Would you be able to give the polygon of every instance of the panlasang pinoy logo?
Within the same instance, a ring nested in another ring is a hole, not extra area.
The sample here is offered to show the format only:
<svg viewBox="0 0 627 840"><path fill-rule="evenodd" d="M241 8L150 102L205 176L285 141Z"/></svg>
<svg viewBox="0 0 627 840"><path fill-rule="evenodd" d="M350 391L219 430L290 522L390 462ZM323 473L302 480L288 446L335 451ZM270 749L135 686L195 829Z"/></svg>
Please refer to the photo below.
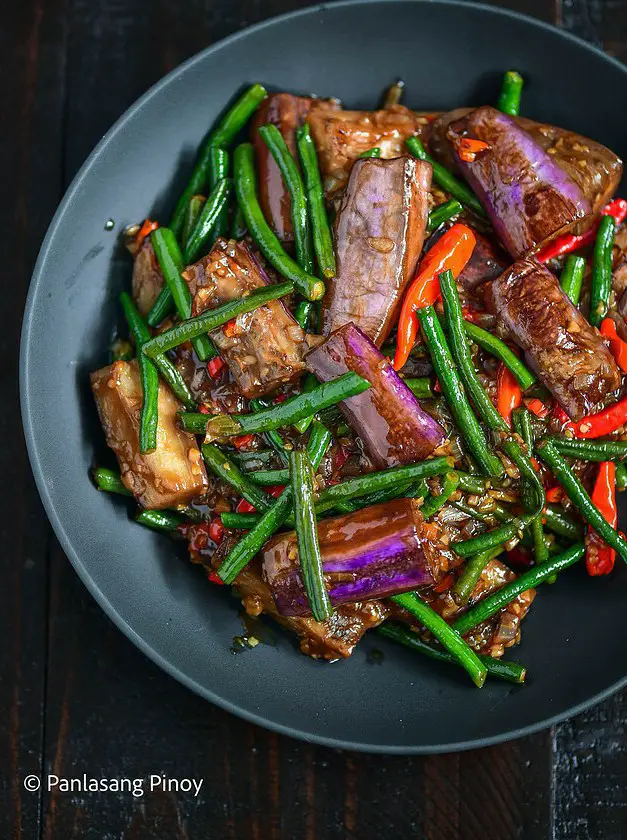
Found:
<svg viewBox="0 0 627 840"><path fill-rule="evenodd" d="M131 778L127 777L111 778L97 778L84 774L73 777L62 777L51 774L45 777L45 784L48 791L56 790L62 793L129 793L136 798L141 798L146 792L161 791L189 794L197 798L204 783L204 779L180 778L176 779L168 777L164 774L151 774L144 778ZM24 781L24 787L30 791L37 791L40 785L39 777L29 776Z"/></svg>

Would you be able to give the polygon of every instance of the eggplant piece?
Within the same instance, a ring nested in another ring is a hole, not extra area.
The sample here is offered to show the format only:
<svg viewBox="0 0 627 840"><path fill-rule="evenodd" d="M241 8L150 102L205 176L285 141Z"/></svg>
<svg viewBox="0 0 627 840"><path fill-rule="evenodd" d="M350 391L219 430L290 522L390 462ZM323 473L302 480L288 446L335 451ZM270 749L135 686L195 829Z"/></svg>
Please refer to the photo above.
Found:
<svg viewBox="0 0 627 840"><path fill-rule="evenodd" d="M518 261L506 272L486 286L486 305L497 319L497 323L525 352L527 362L573 420L579 420L621 385L621 376L613 358L598 332L587 321L562 290L556 278L547 267L530 257Z"/></svg>
<svg viewBox="0 0 627 840"><path fill-rule="evenodd" d="M123 483L133 493L139 504L148 509L162 509L186 504L205 493L208 487L207 475L195 437L179 428L177 422L177 414L183 407L163 382L159 383L157 447L153 453L141 454L139 444L139 431L142 394L140 376L136 360L130 362L118 361L91 374L91 384L107 443L114 451L118 459Z"/></svg>
<svg viewBox="0 0 627 840"><path fill-rule="evenodd" d="M574 132L555 126L534 121L524 117L513 117L517 125L529 133L536 142L577 185L590 204L593 213L597 213L612 198L622 178L623 166L622 160L613 152L602 144ZM471 114L472 108L459 108L441 115L433 121L429 138L429 146L433 155L449 169L455 168L455 160L452 147L447 137L450 124Z"/></svg>
<svg viewBox="0 0 627 840"><path fill-rule="evenodd" d="M228 329L220 328L212 331L211 337L243 394L249 398L265 395L298 377L304 369L303 352L305 333L279 300L268 303L251 312L238 316ZM219 307L269 283L269 279L247 243L219 238L209 254L182 272L193 298L192 316L196 316L207 310Z"/></svg>
<svg viewBox="0 0 627 840"><path fill-rule="evenodd" d="M429 117L416 113L401 105L396 105L386 109L372 112L360 111L333 110L314 104L307 120L317 148L326 196L331 199L347 184L354 163L359 159L360 154L374 147L381 148L381 159L397 158L405 152L405 141L414 134L426 139L429 128Z"/></svg>
<svg viewBox="0 0 627 840"><path fill-rule="evenodd" d="M318 524L318 534L326 585L332 605L382 598L423 587L435 585L455 563L453 553L434 536L435 526L425 524L415 499L404 498L365 508L344 516L322 519ZM275 536L266 544L262 556L264 576L269 585L279 612L283 615L306 615L311 613L299 565L296 531Z"/></svg>
<svg viewBox="0 0 627 840"><path fill-rule="evenodd" d="M164 285L164 278L157 260L150 238L146 237L135 255L132 276L132 295L135 303L140 313L143 317L147 316L160 293Z"/></svg>
<svg viewBox="0 0 627 840"><path fill-rule="evenodd" d="M581 230L592 221L591 205L575 182L513 118L489 106L483 106L449 125L447 136L456 166L471 186L488 214L499 239L512 256L516 259L538 249L552 239L574 229ZM472 161L463 160L458 151L458 142L467 137L488 143L487 148L479 152Z"/></svg>
<svg viewBox="0 0 627 840"><path fill-rule="evenodd" d="M397 318L403 294L414 273L422 249L428 216L428 207L432 168L430 164L405 157L390 160L360 159L354 166L336 218L334 232L337 270L336 276L328 281L323 303L322 332L326 335L351 321L379 346L383 344Z"/></svg>
<svg viewBox="0 0 627 840"><path fill-rule="evenodd" d="M336 109L340 105L332 101L320 100L283 93L270 94L260 106L256 113L251 126L251 139L255 148L258 172L259 198L266 219L280 240L286 243L293 243L294 237L291 216L291 197L276 163L258 130L262 125L271 124L277 126L293 156L298 160L296 141L296 130L305 122L313 104L322 112L327 109Z"/></svg>
<svg viewBox="0 0 627 840"><path fill-rule="evenodd" d="M334 332L322 345L306 355L306 366L322 381L330 381L349 371L354 371L371 383L371 389L340 403L340 408L349 423L362 440L366 451L377 468L381 468L417 462L425 459L447 440L443 429L420 405L418 400L394 370L388 359L383 356L370 339L351 323Z"/></svg>
<svg viewBox="0 0 627 840"><path fill-rule="evenodd" d="M457 281L459 287L464 291L471 292L485 282L501 275L511 263L511 259L505 251L495 242L477 231L474 231L476 243L470 259L460 274Z"/></svg>

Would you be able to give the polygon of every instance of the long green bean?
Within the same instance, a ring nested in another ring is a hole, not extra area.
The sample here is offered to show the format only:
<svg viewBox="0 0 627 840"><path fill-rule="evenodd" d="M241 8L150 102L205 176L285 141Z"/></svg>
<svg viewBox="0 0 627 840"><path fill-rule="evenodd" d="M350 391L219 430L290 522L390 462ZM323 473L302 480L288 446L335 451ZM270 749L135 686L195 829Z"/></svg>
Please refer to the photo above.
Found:
<svg viewBox="0 0 627 840"><path fill-rule="evenodd" d="M93 479L99 490L126 496L132 496L133 494L123 483L119 473L104 467L96 467L92 472Z"/></svg>
<svg viewBox="0 0 627 840"><path fill-rule="evenodd" d="M444 475L444 479L440 493L426 498L421 509L421 513L426 521L437 513L447 502L456 490L459 483L459 475L455 472L451 472Z"/></svg>
<svg viewBox="0 0 627 840"><path fill-rule="evenodd" d="M242 143L234 151L234 180L238 203L243 213L249 233L266 258L283 277L292 281L300 293L309 300L319 300L324 294L324 282L306 272L286 253L278 239L266 221L258 201L253 149L251 143Z"/></svg>
<svg viewBox="0 0 627 840"><path fill-rule="evenodd" d="M163 354L186 341L195 340L199 337L205 337L206 333L226 323L241 314L255 310L268 302L290 294L293 288L291 283L287 282L262 287L241 298L235 299L214 309L210 309L195 317L180 322L170 329L156 336L146 343L143 348L144 354L152 358L159 354Z"/></svg>
<svg viewBox="0 0 627 840"><path fill-rule="evenodd" d="M552 442L543 439L536 445L536 452L547 465L583 518L599 535L606 543L616 550L623 560L627 563L627 541L608 522L593 502L580 480L575 475L559 453Z"/></svg>
<svg viewBox="0 0 627 840"><path fill-rule="evenodd" d="M183 258L173 232L167 228L158 228L150 235L156 256L180 318L189 319L191 314L192 306L191 294L181 274L184 269ZM193 341L194 348L201 361L206 361L216 355L215 348L207 335L197 334Z"/></svg>
<svg viewBox="0 0 627 840"><path fill-rule="evenodd" d="M399 625L386 622L377 629L379 634L412 650L423 654L437 661L453 664L459 664L458 660L445 650L436 648L423 641L416 633ZM526 676L526 668L519 663L497 659L487 655L477 654L479 660L486 668L488 675L494 677L517 684L524 684Z"/></svg>
<svg viewBox="0 0 627 840"><path fill-rule="evenodd" d="M523 479L521 497L525 511L530 514L536 512L535 518L530 523L530 530L533 541L535 560L536 564L540 564L548 560L548 550L544 537L542 521L542 510L546 501L544 491L542 491L542 504L538 512L536 501L536 494L537 485ZM522 438L529 453L533 452L534 438L530 412L524 407L515 410L513 414L513 423L517 433Z"/></svg>
<svg viewBox="0 0 627 840"><path fill-rule="evenodd" d="M181 234L181 240L185 248L196 223L199 215L206 200L205 196L201 195L194 195L190 200L185 215L184 222ZM173 307L173 300L171 304Z"/></svg>
<svg viewBox="0 0 627 840"><path fill-rule="evenodd" d="M267 95L267 91L260 84L255 84L249 88L245 92L223 116L216 127L210 134L203 146L188 183L176 206L170 225L175 236L179 236L182 229L188 204L193 195L203 191L209 183L212 149L216 147L226 148L231 143Z"/></svg>
<svg viewBox="0 0 627 840"><path fill-rule="evenodd" d="M225 178L218 181L202 207L184 250L183 259L184 264L188 265L194 262L201 256L201 252L213 246L216 236L216 227L223 225L224 211L228 211L228 200L233 182L229 179Z"/></svg>
<svg viewBox="0 0 627 840"><path fill-rule="evenodd" d="M428 155L420 139L416 136L412 136L405 143L409 151L414 157L431 163L433 170L433 181L454 198L480 216L485 218L486 214L476 196L464 183L460 181L441 164Z"/></svg>
<svg viewBox="0 0 627 840"><path fill-rule="evenodd" d="M316 149L307 124L306 123L296 131L296 140L307 193L308 205L312 228L314 248L320 273L326 280L335 276L336 266L332 238L326 211L324 195Z"/></svg>
<svg viewBox="0 0 627 840"><path fill-rule="evenodd" d="M154 451L157 445L159 381L158 372L152 361L142 353L142 349L150 338L150 332L140 315L132 299L128 293L124 292L120 295L120 301L131 333L137 349L142 395L142 405L140 417L139 442L141 453L148 453Z"/></svg>
<svg viewBox="0 0 627 840"><path fill-rule="evenodd" d="M236 529L249 530L255 527L261 519L261 515L253 513L240 513L227 511L221 514L221 520L225 528L232 529Z"/></svg>
<svg viewBox="0 0 627 840"><path fill-rule="evenodd" d="M547 528L557 535L565 538L573 542L580 541L583 537L583 529L580 524L571 519L559 506L548 504L545 508L543 516Z"/></svg>
<svg viewBox="0 0 627 840"><path fill-rule="evenodd" d="M174 307L174 302L169 288L166 282L162 288L146 319L148 326L155 328L170 314Z"/></svg>
<svg viewBox="0 0 627 840"><path fill-rule="evenodd" d="M466 558L502 544L510 540L515 537L520 537L525 528L527 527L534 517L526 514L519 517L516 517L511 521L483 534L462 541L456 542L451 545L452 549L459 555Z"/></svg>
<svg viewBox="0 0 627 840"><path fill-rule="evenodd" d="M407 378L403 380L405 384L411 390L414 395L420 399L429 399L434 397L434 394L430 377L420 377L418 378Z"/></svg>
<svg viewBox="0 0 627 840"><path fill-rule="evenodd" d="M380 158L381 154L381 147L373 147L359 154L358 158L363 159L376 158Z"/></svg>
<svg viewBox="0 0 627 840"><path fill-rule="evenodd" d="M235 488L239 494L258 510L264 512L270 509L274 503L274 499L251 481L227 455L215 446L211 444L203 444L201 451L205 462L212 472Z"/></svg>
<svg viewBox="0 0 627 840"><path fill-rule="evenodd" d="M196 408L196 403L190 390L182 375L171 360L165 355L160 354L152 357L152 361L157 368L162 377L167 383L174 394L181 402L186 409L192 411Z"/></svg>
<svg viewBox="0 0 627 840"><path fill-rule="evenodd" d="M405 83L400 78L387 89L383 101L382 108L387 109L400 104L402 100L405 88Z"/></svg>
<svg viewBox="0 0 627 840"><path fill-rule="evenodd" d="M171 511L163 510L144 510L135 515L135 521L138 523L164 533L170 533L176 530L180 525L184 524L184 517L181 516Z"/></svg>
<svg viewBox="0 0 627 840"><path fill-rule="evenodd" d="M432 232L437 229L440 225L458 216L464 210L462 205L457 199L451 199L436 206L429 212L427 230L428 232Z"/></svg>
<svg viewBox="0 0 627 840"><path fill-rule="evenodd" d="M616 226L615 219L609 215L601 215L596 240L594 245L592 275L590 290L590 302L589 321L594 326L599 327L608 310L612 276L612 253L614 242Z"/></svg>
<svg viewBox="0 0 627 840"><path fill-rule="evenodd" d="M457 604L463 605L467 603L476 585L489 562L500 554L503 550L503 545L498 545L476 554L469 558L462 573L455 582L452 591L453 597Z"/></svg>
<svg viewBox="0 0 627 840"><path fill-rule="evenodd" d="M479 346L500 360L511 371L523 390L526 390L536 382L536 378L507 345L497 337L480 327L468 321L464 321L464 328L468 336Z"/></svg>
<svg viewBox="0 0 627 840"><path fill-rule="evenodd" d="M230 234L231 238L240 241L244 239L247 233L247 229L244 215L237 201L233 214Z"/></svg>
<svg viewBox="0 0 627 840"><path fill-rule="evenodd" d="M264 450L240 451L230 453L230 458L246 472L251 472L271 467L274 462L276 457L274 452L269 448Z"/></svg>
<svg viewBox="0 0 627 840"><path fill-rule="evenodd" d="M582 543L578 543L560 554L550 559L544 564L532 568L498 590L485 598L461 616L453 625L454 629L463 636L478 624L492 616L522 593L541 584L553 575L558 573L579 561L585 555L585 548Z"/></svg>
<svg viewBox="0 0 627 840"><path fill-rule="evenodd" d="M296 307L293 314L294 317L303 330L307 331L311 316L314 310L314 304L310 301L301 301Z"/></svg>
<svg viewBox="0 0 627 840"><path fill-rule="evenodd" d="M581 294L586 261L583 257L575 255L569 255L566 259L563 270L560 276L560 285L562 289L574 305L578 305Z"/></svg>
<svg viewBox="0 0 627 840"><path fill-rule="evenodd" d="M318 449L323 446L323 453L327 449L331 439L330 433L319 421L313 420L312 429L307 446L307 450L312 462L316 462L322 455L318 456ZM250 473L250 478L257 484L264 486L286 485L289 480L289 469L275 469L273 470L260 470Z"/></svg>
<svg viewBox="0 0 627 840"><path fill-rule="evenodd" d="M627 441L611 440L604 440L570 439L549 435L546 439L551 441L560 454L581 460L597 462L623 460L627 457Z"/></svg>
<svg viewBox="0 0 627 840"><path fill-rule="evenodd" d="M267 430L264 434L264 439L274 450L280 461L286 466L288 462L287 451L283 438L277 430ZM270 400L259 397L250 400L249 405L251 412L256 413L262 412L271 408L272 404Z"/></svg>
<svg viewBox="0 0 627 840"><path fill-rule="evenodd" d="M442 645L459 663L467 672L477 687L481 687L485 681L487 670L486 666L480 661L477 655L460 636L445 620L414 593L409 593L393 596L391 600L408 611L422 625L427 628Z"/></svg>
<svg viewBox="0 0 627 840"><path fill-rule="evenodd" d="M294 241L297 261L302 269L309 274L313 274L314 264L313 248L305 187L297 164L289 149L285 140L276 125L268 124L259 128L259 133L267 146L280 171L291 198L291 217L294 234Z"/></svg>
<svg viewBox="0 0 627 840"><path fill-rule="evenodd" d="M509 70L505 73L500 94L497 105L497 109L508 115L515 116L519 115L521 96L524 82L522 76L516 71Z"/></svg>
<svg viewBox="0 0 627 840"><path fill-rule="evenodd" d="M474 414L466 396L443 331L433 307L427 306L417 311L417 316L422 328L427 348L431 356L436 373L449 407L469 447L484 471L490 475L496 476L504 474L501 462L490 449L485 436Z"/></svg>

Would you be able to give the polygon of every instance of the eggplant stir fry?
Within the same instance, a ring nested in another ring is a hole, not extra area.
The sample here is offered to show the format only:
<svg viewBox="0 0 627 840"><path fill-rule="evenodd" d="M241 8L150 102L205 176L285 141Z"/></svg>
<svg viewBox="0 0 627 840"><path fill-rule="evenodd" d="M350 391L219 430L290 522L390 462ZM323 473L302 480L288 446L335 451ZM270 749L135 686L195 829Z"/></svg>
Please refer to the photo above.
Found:
<svg viewBox="0 0 627 840"><path fill-rule="evenodd" d="M211 130L167 227L148 219L124 232L134 260L131 292L120 295L126 328L112 346L112 363L90 377L107 443L117 457L117 468L95 467L94 478L99 489L135 497L138 523L188 541L191 560L203 567L212 584L232 586L249 616L268 615L297 634L303 653L330 661L349 656L368 629L437 660L461 665L478 687L488 675L522 684L526 670L501 656L516 643L538 587L577 563L593 577L611 574L617 555L627 562L627 541L617 529L616 494L627 486L627 322L627 201L613 197L622 176L622 160L596 141L519 115L523 79L510 70L496 103L444 113L415 112L401 104L402 83L391 86L379 111L346 111L339 101L268 92L258 83L244 93Z"/></svg>

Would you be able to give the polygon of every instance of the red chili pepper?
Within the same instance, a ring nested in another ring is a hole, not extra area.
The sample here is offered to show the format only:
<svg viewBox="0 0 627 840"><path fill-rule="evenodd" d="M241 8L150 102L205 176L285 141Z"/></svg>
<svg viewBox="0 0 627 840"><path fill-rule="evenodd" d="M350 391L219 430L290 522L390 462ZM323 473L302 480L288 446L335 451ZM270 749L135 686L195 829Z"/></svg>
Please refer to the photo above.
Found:
<svg viewBox="0 0 627 840"><path fill-rule="evenodd" d="M278 394L273 401L274 404L280 404L286 401L288 395L284 394Z"/></svg>
<svg viewBox="0 0 627 840"><path fill-rule="evenodd" d="M471 229L464 225L457 223L448 230L427 253L420 263L415 277L408 289L404 298L399 320L396 352L393 364L395 370L399 370L406 363L417 336L418 322L415 310L435 303L440 294L438 276L446 270L451 270L456 278L461 272L470 258L477 239Z"/></svg>
<svg viewBox="0 0 627 840"><path fill-rule="evenodd" d="M454 582L455 578L454 573L450 573L444 577L432 590L437 593L441 593L449 590Z"/></svg>
<svg viewBox="0 0 627 840"><path fill-rule="evenodd" d="M159 227L159 223L149 219L145 219L135 238L135 244L138 250L141 247L146 237Z"/></svg>
<svg viewBox="0 0 627 840"><path fill-rule="evenodd" d="M549 409L540 399L536 398L532 398L526 401L526 407L536 416L541 419L543 419L547 417L549 413Z"/></svg>
<svg viewBox="0 0 627 840"><path fill-rule="evenodd" d="M221 372L225 366L225 363L220 356L216 356L207 362L207 368L209 376L213 379L216 379Z"/></svg>
<svg viewBox="0 0 627 840"><path fill-rule="evenodd" d="M189 543L189 550L198 552L206 549L210 538L213 539L211 536L211 525L207 521L190 525L187 532Z"/></svg>
<svg viewBox="0 0 627 840"><path fill-rule="evenodd" d="M199 413L207 414L211 413L208 407L204 404L200 404L199 409Z"/></svg>
<svg viewBox="0 0 627 840"><path fill-rule="evenodd" d="M587 416L576 422L568 422L566 428L573 432L576 437L581 439L603 437L616 431L627 423L627 397L599 412Z"/></svg>
<svg viewBox="0 0 627 840"><path fill-rule="evenodd" d="M608 339L610 351L614 357L618 365L623 372L627 372L627 343L618 335L616 325L612 318L606 318L601 322L600 331L603 336Z"/></svg>
<svg viewBox="0 0 627 840"><path fill-rule="evenodd" d="M235 448L239 450L247 447L254 439L254 434L244 434L246 435L237 436L232 438L232 443Z"/></svg>
<svg viewBox="0 0 627 840"><path fill-rule="evenodd" d="M478 154L491 148L488 143L472 138L466 137L458 139L456 146L459 157L465 162L471 163L475 161Z"/></svg>
<svg viewBox="0 0 627 840"><path fill-rule="evenodd" d="M501 362L498 367L496 380L497 390L497 410L511 428L511 415L513 410L522 404L522 390L516 379L508 368Z"/></svg>
<svg viewBox="0 0 627 840"><path fill-rule="evenodd" d="M237 505L235 509L237 513L252 513L256 512L256 508L245 499L242 498Z"/></svg>
<svg viewBox="0 0 627 840"><path fill-rule="evenodd" d="M598 227L598 221L585 233L581 235L565 234L552 241L539 251L535 256L538 261L545 263L552 259L572 252L590 244L595 240ZM619 198L612 201L601 210L601 215L611 215L616 221L617 225L623 222L627 216L627 201Z"/></svg>
<svg viewBox="0 0 627 840"><path fill-rule="evenodd" d="M210 570L207 575L209 581L218 585L224 585L224 583L220 578L215 571L211 570Z"/></svg>
<svg viewBox="0 0 627 840"><path fill-rule="evenodd" d="M564 426L570 423L570 418L563 408L556 402L552 412L552 416L563 426Z"/></svg>
<svg viewBox="0 0 627 840"><path fill-rule="evenodd" d="M520 568L526 568L532 566L532 555L523 547L518 545L507 552L508 564Z"/></svg>
<svg viewBox="0 0 627 840"><path fill-rule="evenodd" d="M558 503L562 500L563 496L563 492L561 486L555 484L555 486L548 488L546 492L546 500L551 503Z"/></svg>
<svg viewBox="0 0 627 840"><path fill-rule="evenodd" d="M209 536L213 542L219 545L222 541L224 533L224 526L220 518L216 516L211 522L209 528Z"/></svg>
<svg viewBox="0 0 627 840"><path fill-rule="evenodd" d="M340 445L337 449L334 455L333 462L333 472L338 471L346 462L350 456L350 452L347 448L342 445Z"/></svg>
<svg viewBox="0 0 627 840"><path fill-rule="evenodd" d="M274 486L265 488L270 495L275 498L279 497L285 488L286 485L278 485Z"/></svg>
<svg viewBox="0 0 627 840"><path fill-rule="evenodd" d="M602 462L599 466L599 472L591 496L592 500L607 521L615 528L618 520L616 500L615 467L614 462ZM588 573L592 576L598 576L608 574L613 570L616 552L602 540L596 532L589 527L586 538L586 565Z"/></svg>
<svg viewBox="0 0 627 840"><path fill-rule="evenodd" d="M223 334L228 337L233 337L236 332L236 319L232 319L226 323L223 327Z"/></svg>

